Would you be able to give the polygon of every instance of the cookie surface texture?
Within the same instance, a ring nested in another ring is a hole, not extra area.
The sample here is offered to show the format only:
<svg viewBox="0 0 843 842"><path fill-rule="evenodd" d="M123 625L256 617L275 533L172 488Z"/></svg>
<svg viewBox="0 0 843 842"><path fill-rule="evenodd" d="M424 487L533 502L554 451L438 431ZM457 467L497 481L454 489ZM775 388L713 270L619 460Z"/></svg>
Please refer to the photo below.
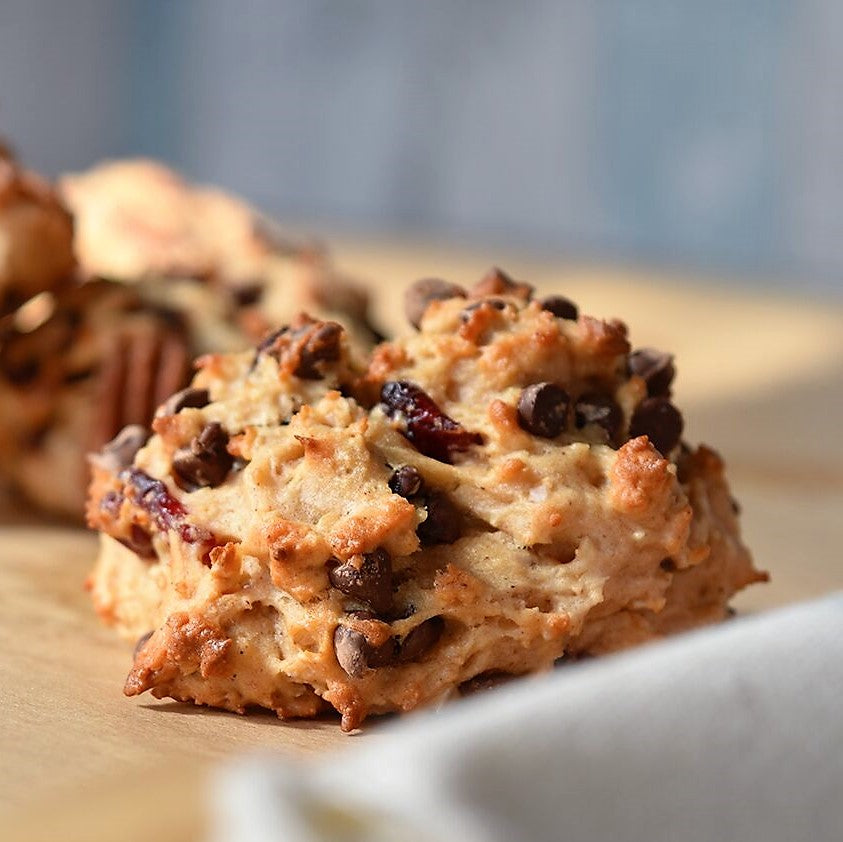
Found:
<svg viewBox="0 0 843 842"><path fill-rule="evenodd" d="M116 444L96 459L88 507L89 524L102 532L101 551L89 583L98 614L129 638L142 638L124 689L241 711L256 704L285 717L307 717L334 707L349 731L371 714L410 710L511 677L548 670L561 661L606 653L726 617L733 593L762 578L742 543L721 459L708 448L692 449L681 440L682 417L669 398L672 373L654 352L638 365L623 324L582 316L568 300L534 301L530 287L498 272L468 291L437 286L428 303L412 300L412 319L419 329L360 358L337 323L303 317L269 336L252 352L204 357L192 385L204 398L159 409L150 438L135 454Z"/></svg>

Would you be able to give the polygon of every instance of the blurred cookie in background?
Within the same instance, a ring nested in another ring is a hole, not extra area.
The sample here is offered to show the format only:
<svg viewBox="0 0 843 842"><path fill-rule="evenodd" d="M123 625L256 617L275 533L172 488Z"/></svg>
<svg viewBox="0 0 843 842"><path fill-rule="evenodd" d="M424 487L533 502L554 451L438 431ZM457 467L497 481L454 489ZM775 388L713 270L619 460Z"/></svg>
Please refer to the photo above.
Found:
<svg viewBox="0 0 843 842"><path fill-rule="evenodd" d="M6 318L0 338L0 403L5 408L0 424L0 456L3 476L41 508L78 519L82 511L87 476L86 455L126 425L148 423L156 405L189 378L192 349L190 332L181 314L148 304L134 289L108 281L95 281L72 288L50 299L33 300L12 318Z"/></svg>
<svg viewBox="0 0 843 842"><path fill-rule="evenodd" d="M35 295L44 291L55 291L71 282L75 263L73 253L73 223L70 215L62 205L49 183L16 163L9 148L0 139L0 316L6 315Z"/></svg>
<svg viewBox="0 0 843 842"><path fill-rule="evenodd" d="M97 450L127 424L149 424L156 406L190 381L192 359L207 353L239 351L306 311L332 317L346 326L350 342L365 353L377 338L367 322L368 297L364 291L338 274L322 251L285 242L273 224L243 202L213 188L194 188L165 166L147 160L103 164L82 175L62 178L61 192L75 216L70 215L49 183L0 155L0 407L0 477L42 509L81 520L88 475L85 454Z"/></svg>
<svg viewBox="0 0 843 842"><path fill-rule="evenodd" d="M302 310L339 319L365 344L372 338L367 319L368 297L364 290L338 273L323 250L311 243L294 243L273 222L243 201L217 188L193 185L165 165L145 158L104 162L83 173L65 175L59 180L60 192L75 218L75 250L82 272L88 276L102 276L130 283L158 277L201 283L251 309L242 326L251 340L295 317Z"/></svg>

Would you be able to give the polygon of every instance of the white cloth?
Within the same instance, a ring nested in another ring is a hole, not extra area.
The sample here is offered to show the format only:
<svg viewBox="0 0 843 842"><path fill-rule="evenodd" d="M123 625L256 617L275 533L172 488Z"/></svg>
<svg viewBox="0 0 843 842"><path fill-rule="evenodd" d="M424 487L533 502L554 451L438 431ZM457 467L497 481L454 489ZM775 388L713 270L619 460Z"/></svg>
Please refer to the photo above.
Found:
<svg viewBox="0 0 843 842"><path fill-rule="evenodd" d="M793 842L843 839L843 593L823 600L729 623L622 654L558 669L552 675L518 682L348 739L349 747L309 762L257 755L235 761L219 773L212 788L213 842L313 842L327 840L499 842L517 840L644 840Z"/></svg>

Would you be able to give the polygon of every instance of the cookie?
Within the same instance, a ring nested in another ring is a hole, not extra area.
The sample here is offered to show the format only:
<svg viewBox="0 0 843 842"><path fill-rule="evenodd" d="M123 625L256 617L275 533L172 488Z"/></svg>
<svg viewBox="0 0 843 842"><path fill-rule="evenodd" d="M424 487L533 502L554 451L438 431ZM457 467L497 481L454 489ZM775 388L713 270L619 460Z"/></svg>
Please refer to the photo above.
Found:
<svg viewBox="0 0 843 842"><path fill-rule="evenodd" d="M310 717L327 708L339 710L345 731L358 727L367 715L407 710L589 655L598 655L726 617L733 593L762 579L740 539L737 517L718 455L682 442L683 417L671 401L672 357L631 349L625 324L584 316L562 296L536 300L530 287L495 269L470 291L424 281L408 297L408 316L419 330L360 359L338 323L303 317L244 353L201 358L188 404L179 399L160 408L147 441L143 432L131 447L117 441L94 460L88 523L102 532L100 555L88 584L102 620L139 641L125 690L240 711L257 704L285 717Z"/></svg>
<svg viewBox="0 0 843 842"><path fill-rule="evenodd" d="M22 303L41 292L58 290L70 281L75 266L72 248L73 229L70 215L60 203L51 186L39 177L16 164L11 154L0 149L0 317L11 312Z"/></svg>
<svg viewBox="0 0 843 842"><path fill-rule="evenodd" d="M62 181L62 193L75 211L76 236L69 215L46 183L0 155L0 398L11 407L0 417L0 478L11 483L42 509L81 519L88 479L84 455L110 440L128 420L148 425L155 407L168 394L189 384L189 360L211 351L234 351L249 347L273 325L291 321L304 308L342 321L355 345L365 354L376 339L367 322L368 297L354 284L342 278L319 251L283 244L271 224L239 200L211 188L194 188L170 170L149 161L111 163Z"/></svg>
<svg viewBox="0 0 843 842"><path fill-rule="evenodd" d="M254 337L306 310L342 320L352 332L360 332L364 342L371 342L367 320L368 299L364 290L335 271L324 252L314 246L294 243L278 231L277 225L241 200L216 188L191 185L174 171L152 160L135 159L103 163L84 173L64 175L59 181L61 194L75 216L75 252L84 273L129 282L151 278L170 278L209 284L221 298L233 298L253 305L249 331Z"/></svg>
<svg viewBox="0 0 843 842"><path fill-rule="evenodd" d="M86 454L99 448L128 424L148 424L157 405L189 380L193 352L186 327L180 314L150 305L134 289L106 281L96 281L73 287L55 296L47 305L39 325L21 327L22 314L31 315L32 304L15 319L7 319L0 333L0 403L5 408L0 424L0 474L41 508L77 519L82 515L89 476Z"/></svg>

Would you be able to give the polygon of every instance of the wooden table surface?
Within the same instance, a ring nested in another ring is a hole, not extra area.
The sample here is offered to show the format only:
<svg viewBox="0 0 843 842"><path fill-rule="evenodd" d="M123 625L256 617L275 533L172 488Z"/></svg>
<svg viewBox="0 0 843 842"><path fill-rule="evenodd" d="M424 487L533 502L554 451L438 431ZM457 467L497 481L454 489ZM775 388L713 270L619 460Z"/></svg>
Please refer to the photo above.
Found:
<svg viewBox="0 0 843 842"><path fill-rule="evenodd" d="M671 349L677 356L676 400L686 416L688 440L713 443L726 457L733 489L743 506L743 532L760 565L772 572L772 582L741 595L735 602L740 611L759 611L843 588L843 311L840 306L793 297L730 290L729 285L675 276L544 262L525 255L488 253L485 257L440 247L340 240L334 249L341 266L379 290L375 314L385 330L405 330L399 301L405 283L430 274L469 284L494 262L543 289L561 291L578 301L583 311L604 317L621 316L629 324L633 343ZM129 647L97 624L82 585L95 551L95 537L75 528L40 522L26 508L7 500L0 507L0 755L0 819L11 838L30 839L190 839L200 835L199 770L208 769L213 760L247 748L279 749L298 756L347 746L362 737L342 737L335 720L285 724L268 714L234 715L143 697L126 699L120 690L130 662Z"/></svg>

